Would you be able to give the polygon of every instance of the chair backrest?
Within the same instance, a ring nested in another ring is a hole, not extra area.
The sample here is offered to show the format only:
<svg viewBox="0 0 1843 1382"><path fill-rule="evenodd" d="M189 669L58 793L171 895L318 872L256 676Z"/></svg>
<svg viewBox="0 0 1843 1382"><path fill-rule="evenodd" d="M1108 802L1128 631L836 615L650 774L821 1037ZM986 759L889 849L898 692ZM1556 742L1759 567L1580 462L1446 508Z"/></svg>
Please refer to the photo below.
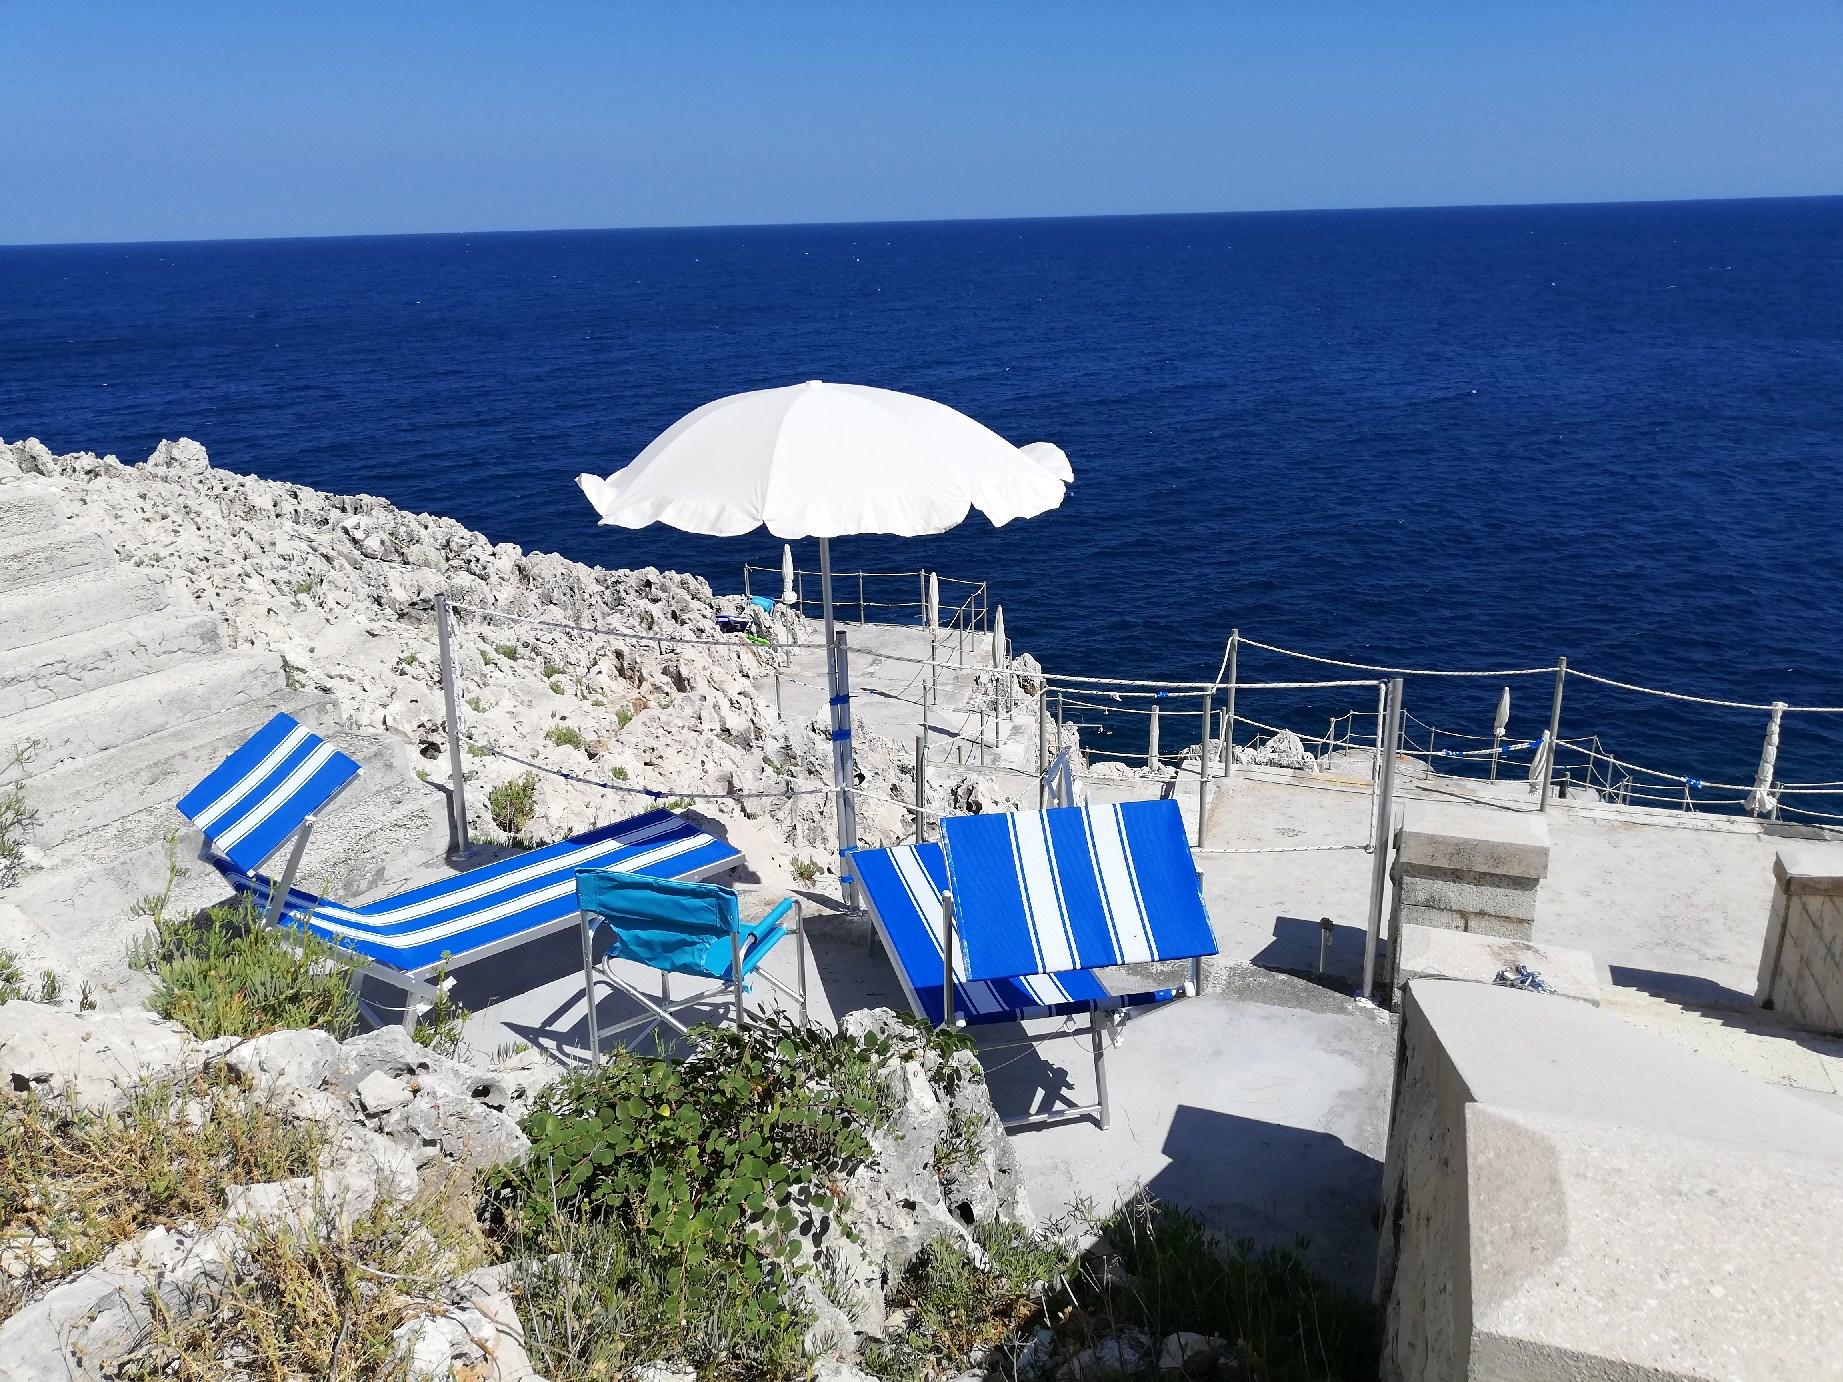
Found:
<svg viewBox="0 0 1843 1382"><path fill-rule="evenodd" d="M179 801L178 810L200 829L212 849L244 872L253 872L314 814L359 775L360 765L286 714L278 713Z"/></svg>
<svg viewBox="0 0 1843 1382"><path fill-rule="evenodd" d="M578 906L593 926L605 922L611 930L610 953L655 969L718 979L728 971L733 959L732 938L740 929L740 910L736 893L719 885L672 880L608 869L586 869L575 872Z"/></svg>
<svg viewBox="0 0 1843 1382"><path fill-rule="evenodd" d="M989 979L1210 955L1217 952L1177 802L1166 800L946 818L942 823L947 865L968 980Z"/></svg>

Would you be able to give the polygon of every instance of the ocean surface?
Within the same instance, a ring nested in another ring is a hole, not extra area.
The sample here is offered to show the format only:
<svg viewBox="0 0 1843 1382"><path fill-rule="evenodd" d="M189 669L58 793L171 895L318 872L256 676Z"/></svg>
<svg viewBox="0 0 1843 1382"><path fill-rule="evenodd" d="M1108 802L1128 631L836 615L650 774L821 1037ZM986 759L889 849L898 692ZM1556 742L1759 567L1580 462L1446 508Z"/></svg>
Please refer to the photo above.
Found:
<svg viewBox="0 0 1843 1382"><path fill-rule="evenodd" d="M0 248L0 435L141 459L162 437L195 436L221 466L451 515L493 537L602 564L687 568L737 591L743 560L778 561L778 541L600 529L572 477L617 469L679 415L721 393L817 378L883 385L939 397L1019 442L1050 438L1067 449L1079 479L1059 512L997 531L980 518L940 538L835 543L840 568L936 569L989 581L1015 641L1060 671L1184 679L1212 677L1228 630L1309 652L1424 668L1572 665L1627 681L1735 700L1843 705L1843 198L1802 200ZM1765 717L1680 705L1569 683L1564 735L1598 734L1622 758L1711 780L1750 779ZM1408 710L1443 727L1488 733L1501 681L1409 682ZM1843 715L1787 721L1781 777L1843 780ZM1319 733L1345 694L1243 696L1243 712ZM1514 682L1510 735L1534 736L1547 721L1548 680ZM1307 667L1248 651L1242 676L1301 676Z"/></svg>

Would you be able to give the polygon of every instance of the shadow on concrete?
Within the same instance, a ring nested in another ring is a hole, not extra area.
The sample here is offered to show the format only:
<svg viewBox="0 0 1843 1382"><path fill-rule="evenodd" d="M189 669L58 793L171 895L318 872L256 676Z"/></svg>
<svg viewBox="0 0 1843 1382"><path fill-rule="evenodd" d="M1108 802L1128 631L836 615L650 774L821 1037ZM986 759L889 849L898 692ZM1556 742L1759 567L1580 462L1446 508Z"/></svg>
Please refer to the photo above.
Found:
<svg viewBox="0 0 1843 1382"><path fill-rule="evenodd" d="M1321 943L1325 933L1322 921L1281 915L1275 917L1271 941L1250 960L1255 966L1285 973L1349 995L1361 982L1366 933L1364 927L1332 924L1323 973L1319 969ZM1387 954L1386 936L1379 941L1378 962Z"/></svg>
<svg viewBox="0 0 1843 1382"><path fill-rule="evenodd" d="M1354 1149L1329 1133L1266 1122L1190 1105L1177 1106L1162 1149L1171 1162L1145 1185L1151 1195L1194 1211L1207 1226L1229 1239L1250 1239L1259 1246L1297 1247L1311 1265L1350 1289L1367 1295L1373 1281L1383 1168L1380 1161Z"/></svg>
<svg viewBox="0 0 1843 1382"><path fill-rule="evenodd" d="M1722 1008L1753 1009L1752 996L1703 976L1644 969L1609 963L1609 974L1614 986L1634 989L1675 1003L1702 1008Z"/></svg>

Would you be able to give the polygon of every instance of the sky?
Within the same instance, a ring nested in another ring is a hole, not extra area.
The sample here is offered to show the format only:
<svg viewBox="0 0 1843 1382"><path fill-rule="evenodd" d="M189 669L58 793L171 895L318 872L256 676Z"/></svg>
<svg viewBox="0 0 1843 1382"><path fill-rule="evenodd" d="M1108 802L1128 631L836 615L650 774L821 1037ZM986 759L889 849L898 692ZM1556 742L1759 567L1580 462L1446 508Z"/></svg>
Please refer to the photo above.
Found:
<svg viewBox="0 0 1843 1382"><path fill-rule="evenodd" d="M1004 0L573 3L209 3L0 0L0 45L7 89L0 135L0 244L446 231L1809 195L1843 193L1843 0L1445 0L1248 0L1020 3Z"/></svg>

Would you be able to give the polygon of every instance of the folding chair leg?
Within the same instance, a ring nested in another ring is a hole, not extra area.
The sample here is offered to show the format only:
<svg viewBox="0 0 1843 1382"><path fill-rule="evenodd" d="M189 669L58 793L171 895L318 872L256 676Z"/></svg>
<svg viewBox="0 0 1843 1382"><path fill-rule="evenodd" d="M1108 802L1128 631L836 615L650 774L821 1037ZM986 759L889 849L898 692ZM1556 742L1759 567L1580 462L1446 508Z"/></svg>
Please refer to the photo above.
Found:
<svg viewBox="0 0 1843 1382"><path fill-rule="evenodd" d="M1105 1052L1107 1041L1106 1025L1101 1014L1097 1012L1091 1015L1090 1035L1097 1088L1100 1127L1103 1132L1108 1129L1110 1121L1110 1103L1105 1068Z"/></svg>
<svg viewBox="0 0 1843 1382"><path fill-rule="evenodd" d="M269 904L265 911L264 920L266 926L276 925L294 881L310 834L316 819L310 814L304 820L296 832L293 845L280 880L272 885Z"/></svg>
<svg viewBox="0 0 1843 1382"><path fill-rule="evenodd" d="M591 1063L599 1063L599 1034L596 997L594 987L593 944L593 929L586 914L579 913L579 927L581 939L590 1055Z"/></svg>
<svg viewBox="0 0 1843 1382"><path fill-rule="evenodd" d="M793 908L798 969L798 989L801 1020L804 1025L809 1019L807 978L807 944L803 920L803 906L797 898Z"/></svg>
<svg viewBox="0 0 1843 1382"><path fill-rule="evenodd" d="M740 932L732 928L731 934L732 946L732 980L734 991L734 1007L736 1024L739 1029L745 1025L743 963L743 956Z"/></svg>

